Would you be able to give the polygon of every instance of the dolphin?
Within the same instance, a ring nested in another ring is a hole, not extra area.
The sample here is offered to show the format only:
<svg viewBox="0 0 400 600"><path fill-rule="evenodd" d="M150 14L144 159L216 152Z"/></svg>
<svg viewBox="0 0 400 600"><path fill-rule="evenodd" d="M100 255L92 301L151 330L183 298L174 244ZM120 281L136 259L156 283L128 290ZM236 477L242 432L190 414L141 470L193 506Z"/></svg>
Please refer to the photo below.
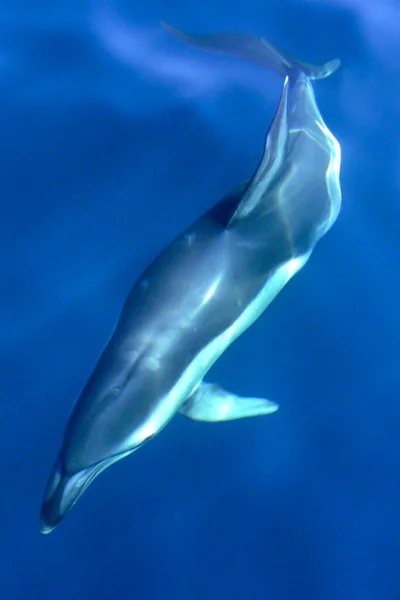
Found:
<svg viewBox="0 0 400 600"><path fill-rule="evenodd" d="M133 285L112 334L89 379L75 403L67 423L61 448L47 484L41 511L41 532L47 534L55 528L95 478L112 464L131 454L163 429L176 413L198 421L214 422L273 413L279 408L277 404L264 398L242 398L204 380L205 375L221 354L258 318L287 283L307 262L318 240L331 228L340 211L341 193L339 180L341 153L339 144L327 127L316 104L311 81L326 78L340 66L338 59L316 67L294 59L270 42L247 35L225 34L193 37L165 24L165 28L177 39L190 45L252 61L276 71L285 77L278 108L267 133L265 149L259 165L252 177L232 190L162 251Z"/></svg>

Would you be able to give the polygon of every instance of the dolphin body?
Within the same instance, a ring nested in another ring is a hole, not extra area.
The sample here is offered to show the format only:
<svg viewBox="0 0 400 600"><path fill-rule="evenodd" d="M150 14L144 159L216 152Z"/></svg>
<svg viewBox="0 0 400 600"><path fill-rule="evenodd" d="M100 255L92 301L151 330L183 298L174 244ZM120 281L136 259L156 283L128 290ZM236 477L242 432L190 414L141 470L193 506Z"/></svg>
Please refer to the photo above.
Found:
<svg viewBox="0 0 400 600"><path fill-rule="evenodd" d="M311 81L329 76L340 64L337 59L317 68L291 58L270 42L244 35L222 34L200 37L187 35L169 26L163 25L178 39L194 46L247 59L273 69L285 77L280 102L266 139L265 153L253 177L236 188L202 216L160 254L135 283L125 303L115 329L69 417L61 449L47 486L41 512L41 530L45 535L53 530L97 475L117 461L129 455L162 430L177 412L192 419L211 422L272 413L279 408L274 402L259 398L241 398L203 380L208 370L229 345L256 320L295 273L305 265L316 243L330 228L337 218L341 206L340 176L340 146L323 121L315 100Z"/></svg>

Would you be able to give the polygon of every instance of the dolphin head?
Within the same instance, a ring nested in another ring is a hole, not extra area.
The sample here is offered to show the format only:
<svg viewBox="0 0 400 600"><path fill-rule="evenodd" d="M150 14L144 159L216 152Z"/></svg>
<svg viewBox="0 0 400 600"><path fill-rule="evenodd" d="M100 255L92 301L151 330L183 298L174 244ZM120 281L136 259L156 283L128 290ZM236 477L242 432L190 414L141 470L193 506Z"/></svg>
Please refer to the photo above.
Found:
<svg viewBox="0 0 400 600"><path fill-rule="evenodd" d="M44 496L41 513L41 531L45 534L50 533L60 522L96 477L110 466L133 452L159 431L172 415L160 408L160 387L157 383L157 374L146 368L146 364L134 365L127 369L125 364L120 361L101 359L74 406L68 421L60 453L51 473Z"/></svg>

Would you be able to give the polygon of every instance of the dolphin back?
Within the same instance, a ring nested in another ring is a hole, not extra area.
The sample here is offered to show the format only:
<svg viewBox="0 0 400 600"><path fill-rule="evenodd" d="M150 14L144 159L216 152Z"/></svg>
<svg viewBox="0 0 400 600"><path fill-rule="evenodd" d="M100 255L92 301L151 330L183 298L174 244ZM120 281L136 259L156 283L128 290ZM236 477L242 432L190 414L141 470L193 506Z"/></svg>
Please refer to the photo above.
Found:
<svg viewBox="0 0 400 600"><path fill-rule="evenodd" d="M271 69L284 76L288 75L294 71L303 71L309 79L314 80L324 79L336 71L340 65L340 59L335 59L320 66L315 66L296 59L288 55L276 45L264 38L258 38L254 36L242 34L224 33L198 36L187 34L162 21L161 25L174 37L178 40L191 46L197 47L210 52L233 56L253 62L265 67Z"/></svg>

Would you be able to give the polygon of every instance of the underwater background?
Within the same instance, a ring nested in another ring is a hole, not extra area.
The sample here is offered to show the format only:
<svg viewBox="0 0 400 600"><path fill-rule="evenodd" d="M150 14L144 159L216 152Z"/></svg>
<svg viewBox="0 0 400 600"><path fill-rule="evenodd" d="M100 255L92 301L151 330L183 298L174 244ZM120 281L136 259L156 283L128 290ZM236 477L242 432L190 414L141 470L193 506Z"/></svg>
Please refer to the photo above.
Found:
<svg viewBox="0 0 400 600"><path fill-rule="evenodd" d="M0 149L1 231L0 358L2 389L0 407L0 600L78 600L124 598L142 600L248 598L255 600L400 600L400 492L398 463L400 456L400 314L399 258L400 254L400 2L393 0L206 0L202 2L103 0L38 1L3 0L0 5ZM317 246L308 264L285 288L262 317L219 359L208 378L239 394L266 397L280 404L280 410L272 416L219 424L196 423L178 416L149 444L99 477L51 536L39 534L39 511L46 483L72 405L109 336L130 287L145 266L171 240L236 184L252 175L261 156L267 128L275 112L283 82L280 76L243 61L212 55L179 44L158 25L161 18L190 33L240 32L267 37L298 58L317 64L339 56L343 67L329 79L314 84L322 116L342 146L342 211L336 224Z"/></svg>

